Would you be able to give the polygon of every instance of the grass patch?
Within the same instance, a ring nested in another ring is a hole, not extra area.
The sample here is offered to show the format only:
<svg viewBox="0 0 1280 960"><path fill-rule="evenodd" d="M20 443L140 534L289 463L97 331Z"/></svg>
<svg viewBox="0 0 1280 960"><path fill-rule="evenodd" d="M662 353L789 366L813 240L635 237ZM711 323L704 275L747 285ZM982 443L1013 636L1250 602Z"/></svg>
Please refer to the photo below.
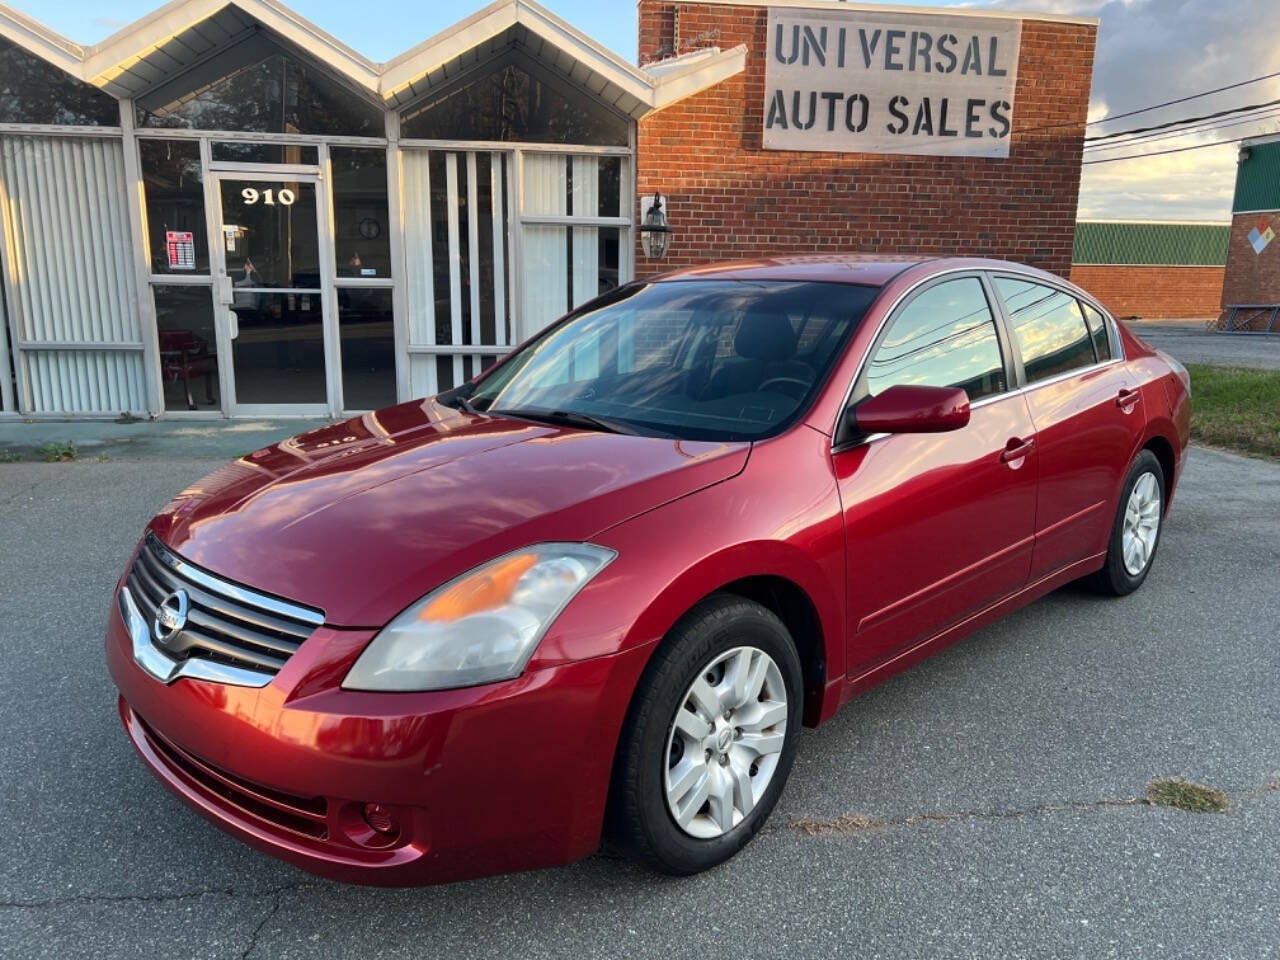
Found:
<svg viewBox="0 0 1280 960"><path fill-rule="evenodd" d="M1220 367L1204 365L1189 365L1193 386L1191 432L1194 440L1248 455L1280 459L1280 371Z"/></svg>
<svg viewBox="0 0 1280 960"><path fill-rule="evenodd" d="M9 450L0 451L0 463L13 463L20 462L22 458L20 452Z"/></svg>
<svg viewBox="0 0 1280 960"><path fill-rule="evenodd" d="M1229 799L1226 793L1211 787L1178 778L1170 778L1152 781L1147 788L1147 802L1153 805L1171 807L1194 813L1216 813L1225 812L1229 805Z"/></svg>
<svg viewBox="0 0 1280 960"><path fill-rule="evenodd" d="M839 834L854 834L886 827L887 823L883 819L861 814L844 814L835 818L825 819L808 817L795 820L792 825L796 829L810 836L832 833Z"/></svg>
<svg viewBox="0 0 1280 960"><path fill-rule="evenodd" d="M67 462L76 460L78 453L75 443L69 442L63 443L51 442L36 448L36 453L46 462Z"/></svg>

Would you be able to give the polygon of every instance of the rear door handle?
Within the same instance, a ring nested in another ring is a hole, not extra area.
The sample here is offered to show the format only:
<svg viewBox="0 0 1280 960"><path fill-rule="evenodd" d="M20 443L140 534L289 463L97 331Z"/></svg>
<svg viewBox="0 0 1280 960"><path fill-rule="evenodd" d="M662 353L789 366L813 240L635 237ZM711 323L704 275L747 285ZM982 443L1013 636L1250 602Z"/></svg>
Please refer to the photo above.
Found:
<svg viewBox="0 0 1280 960"><path fill-rule="evenodd" d="M1130 409L1141 400L1141 394L1138 389L1121 389L1116 399L1116 405L1124 409Z"/></svg>
<svg viewBox="0 0 1280 960"><path fill-rule="evenodd" d="M1034 438L1024 440L1019 438L1013 438L1008 441L1005 449L1001 455L1001 461L1010 464L1023 459L1034 449L1035 443Z"/></svg>

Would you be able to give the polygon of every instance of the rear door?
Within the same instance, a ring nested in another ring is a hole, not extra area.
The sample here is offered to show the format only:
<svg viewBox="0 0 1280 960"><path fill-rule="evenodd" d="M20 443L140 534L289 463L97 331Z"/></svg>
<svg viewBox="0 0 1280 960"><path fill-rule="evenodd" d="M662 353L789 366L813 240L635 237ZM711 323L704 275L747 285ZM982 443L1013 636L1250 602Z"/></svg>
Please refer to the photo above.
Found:
<svg viewBox="0 0 1280 960"><path fill-rule="evenodd" d="M833 454L846 528L849 612L849 674L858 675L1020 589L1027 580L1033 543L1037 464L1034 430L1025 399L1011 380L1013 362L995 319L989 291L980 274L945 277L916 291L897 308L877 338L851 391L851 404L900 384L964 387L971 400L971 420L965 428L947 433L857 437Z"/></svg>
<svg viewBox="0 0 1280 960"><path fill-rule="evenodd" d="M1030 575L1033 581L1105 551L1118 494L1131 457L1144 431L1145 419L1138 383L1119 355L1120 344L1107 318L1065 289L1023 276L995 274L991 279L1003 310L1037 437L1040 480L1035 524L1036 540Z"/></svg>

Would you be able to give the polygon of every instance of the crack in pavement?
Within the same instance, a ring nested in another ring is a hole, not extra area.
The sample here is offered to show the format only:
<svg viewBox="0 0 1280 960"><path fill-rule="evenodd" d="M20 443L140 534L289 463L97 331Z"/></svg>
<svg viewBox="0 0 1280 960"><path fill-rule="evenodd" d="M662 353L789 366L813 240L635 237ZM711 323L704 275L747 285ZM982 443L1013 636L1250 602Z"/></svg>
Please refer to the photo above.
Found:
<svg viewBox="0 0 1280 960"><path fill-rule="evenodd" d="M281 908L284 894L287 888L281 888L275 891L274 902L271 908L264 916L251 933L248 944L240 956L240 960L247 960L257 947L263 930L270 921L277 915Z"/></svg>
<svg viewBox="0 0 1280 960"><path fill-rule="evenodd" d="M272 896L276 898L274 908L268 918L279 908L284 894L287 892L321 886L313 882L299 881L276 887L250 890L237 890L233 888L210 888L171 894L93 894L51 898L40 900L10 900L0 901L0 909L50 909L68 905L83 905L129 903L160 903L177 902L205 897L244 897L259 898Z"/></svg>

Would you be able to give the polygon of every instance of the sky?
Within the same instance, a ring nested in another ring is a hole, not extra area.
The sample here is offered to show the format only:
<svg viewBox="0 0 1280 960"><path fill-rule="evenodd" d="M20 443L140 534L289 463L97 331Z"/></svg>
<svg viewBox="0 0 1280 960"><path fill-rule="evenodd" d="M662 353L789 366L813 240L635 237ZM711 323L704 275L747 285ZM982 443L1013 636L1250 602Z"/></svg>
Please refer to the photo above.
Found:
<svg viewBox="0 0 1280 960"><path fill-rule="evenodd" d="M1101 18L1090 112L1090 135L1108 133L1280 98L1280 77L1133 117L1105 122L1105 117L1280 71L1280 24L1276 0L921 0L915 0L921 6L962 6L1094 16ZM1145 158L1084 166L1079 209L1080 218L1228 220L1238 146L1229 144ZM285 0L291 8L375 61L387 60L479 9L484 0L424 3L419 0ZM101 0L57 0L56 4L8 0L79 44L92 44L154 9L161 0L112 0L107 17ZM542 4L632 63L636 54L636 20L633 0L542 0ZM1086 160L1179 148L1213 141L1280 131L1280 110L1269 118L1197 134L1186 134L1128 148L1087 152Z"/></svg>

